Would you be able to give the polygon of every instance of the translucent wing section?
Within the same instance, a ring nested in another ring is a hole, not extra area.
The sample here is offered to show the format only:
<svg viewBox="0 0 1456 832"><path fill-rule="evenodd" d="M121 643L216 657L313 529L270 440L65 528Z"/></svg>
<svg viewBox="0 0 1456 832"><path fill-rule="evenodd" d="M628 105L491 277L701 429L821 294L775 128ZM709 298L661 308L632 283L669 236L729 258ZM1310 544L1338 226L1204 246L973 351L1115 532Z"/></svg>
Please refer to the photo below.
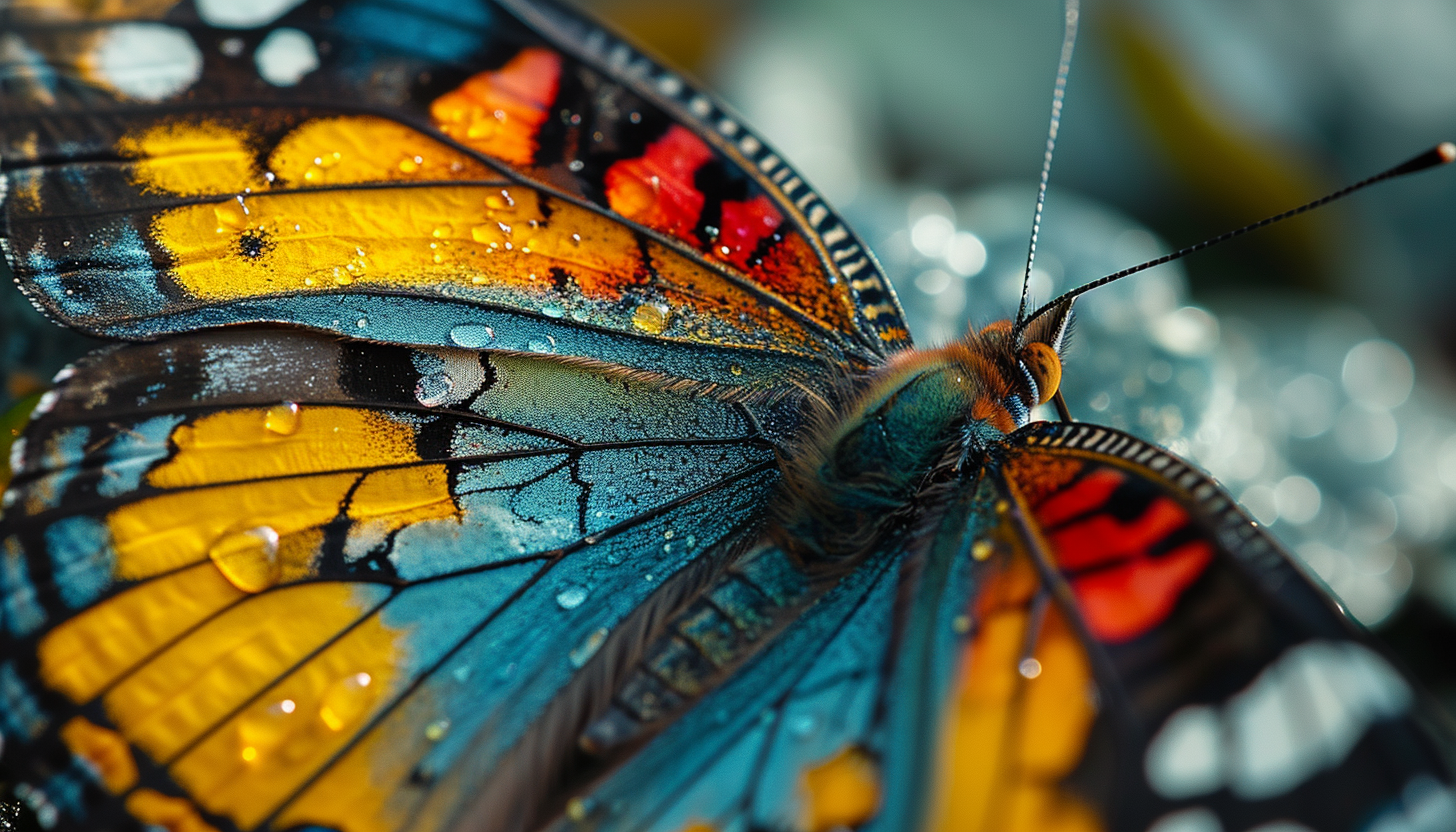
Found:
<svg viewBox="0 0 1456 832"><path fill-rule="evenodd" d="M644 341L678 346L680 373L696 379L732 382L751 359L775 375L807 361L868 362L907 343L896 302L869 255L800 178L715 103L587 21L552 5L352 0L279 4L244 13L227 4L118 3L95 6L13 3L4 11L3 162L7 184L3 218L13 267L30 297L58 318L89 331L136 339L218 324L284 322L396 343L556 353L642 366Z"/></svg>
<svg viewBox="0 0 1456 832"><path fill-rule="evenodd" d="M1297 829L1361 830L1406 824L1453 801L1450 782L1410 685L1371 642L1208 477L1172 455L1118 431L1076 424L1040 424L1013 437L991 476L1003 494L991 532L974 545L992 568L971 613L974 628L947 731L948 762L940 807L945 823L962 829L1244 829L1278 823Z"/></svg>
<svg viewBox="0 0 1456 832"><path fill-rule="evenodd" d="M456 817L483 781L502 778L508 757L611 678L618 649L703 571L732 557L751 534L777 476L770 444L745 407L653 389L544 358L346 342L304 332L236 331L112 349L88 358L39 406L37 418L13 452L14 474L0 526L0 720L6 765L39 816L84 829L129 821L200 828L437 829Z"/></svg>

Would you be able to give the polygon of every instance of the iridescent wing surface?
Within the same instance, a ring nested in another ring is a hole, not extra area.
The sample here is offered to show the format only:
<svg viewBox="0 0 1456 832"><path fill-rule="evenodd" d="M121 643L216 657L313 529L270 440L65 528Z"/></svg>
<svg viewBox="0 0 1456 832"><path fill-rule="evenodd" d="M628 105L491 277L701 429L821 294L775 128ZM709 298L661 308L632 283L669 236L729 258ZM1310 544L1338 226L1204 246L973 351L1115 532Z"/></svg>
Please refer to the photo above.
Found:
<svg viewBox="0 0 1456 832"><path fill-rule="evenodd" d="M443 828L482 781L507 779L544 789L562 746L554 731L600 696L643 629L749 542L778 474L770 438L747 407L643 387L541 357L367 344L298 331L235 330L117 348L90 356L40 405L38 417L12 454L15 468L0 534L3 639L0 712L7 764L42 816L72 827L187 822L225 830L319 825L337 829Z"/></svg>
<svg viewBox="0 0 1456 832"><path fill-rule="evenodd" d="M21 288L54 317L89 332L134 339L218 325L264 322L295 324L390 343L538 352L603 360L721 384L762 387L789 371L803 378L825 363L865 365L908 343L896 301L869 254L807 184L718 103L606 31L552 2L410 2L204 3L11 3L4 10L4 232Z"/></svg>

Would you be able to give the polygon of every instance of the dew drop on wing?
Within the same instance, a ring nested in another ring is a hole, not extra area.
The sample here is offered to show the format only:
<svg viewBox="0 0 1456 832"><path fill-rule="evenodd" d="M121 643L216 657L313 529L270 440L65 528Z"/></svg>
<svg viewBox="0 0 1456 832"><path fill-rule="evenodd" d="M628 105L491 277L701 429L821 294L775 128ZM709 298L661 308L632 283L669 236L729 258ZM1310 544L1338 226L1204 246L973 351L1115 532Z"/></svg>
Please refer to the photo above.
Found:
<svg viewBox="0 0 1456 832"><path fill-rule="evenodd" d="M452 341L459 346L467 348L482 348L488 346L494 339L493 329L489 326L473 324L462 324L452 328L449 334Z"/></svg>
<svg viewBox="0 0 1456 832"><path fill-rule="evenodd" d="M575 608L585 601L588 595L586 588L576 585L572 585L561 590L556 596L556 602L561 609L566 610L570 610Z"/></svg>
<svg viewBox="0 0 1456 832"><path fill-rule="evenodd" d="M453 390L454 384L450 376L442 372L427 374L417 382L415 393L417 401L425 407L436 407L446 402Z"/></svg>

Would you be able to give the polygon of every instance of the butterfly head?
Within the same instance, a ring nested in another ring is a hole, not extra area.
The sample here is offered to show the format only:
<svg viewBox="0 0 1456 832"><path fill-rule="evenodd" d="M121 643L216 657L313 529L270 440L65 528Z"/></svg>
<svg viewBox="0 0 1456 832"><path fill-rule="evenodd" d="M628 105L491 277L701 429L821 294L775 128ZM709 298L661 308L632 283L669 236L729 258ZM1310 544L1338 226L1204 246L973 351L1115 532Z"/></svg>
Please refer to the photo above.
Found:
<svg viewBox="0 0 1456 832"><path fill-rule="evenodd" d="M984 368L983 373L1000 380L1001 384L988 384L986 390L1017 426L1028 423L1032 407L1049 402L1059 389L1062 376L1061 354L1071 323L1071 302L1052 309L1018 328L1012 321L997 321L967 335L961 344L976 356Z"/></svg>

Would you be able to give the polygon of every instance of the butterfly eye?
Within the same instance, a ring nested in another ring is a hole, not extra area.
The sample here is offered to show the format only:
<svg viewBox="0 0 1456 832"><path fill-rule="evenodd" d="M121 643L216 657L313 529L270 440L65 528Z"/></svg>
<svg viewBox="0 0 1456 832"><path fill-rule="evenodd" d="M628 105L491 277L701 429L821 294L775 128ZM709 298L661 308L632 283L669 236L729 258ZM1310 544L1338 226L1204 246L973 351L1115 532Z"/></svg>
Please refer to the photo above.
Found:
<svg viewBox="0 0 1456 832"><path fill-rule="evenodd" d="M1031 383L1032 394L1036 404L1041 404L1050 400L1058 390L1062 373L1060 358L1052 347L1039 341L1032 341L1021 350L1020 367Z"/></svg>

